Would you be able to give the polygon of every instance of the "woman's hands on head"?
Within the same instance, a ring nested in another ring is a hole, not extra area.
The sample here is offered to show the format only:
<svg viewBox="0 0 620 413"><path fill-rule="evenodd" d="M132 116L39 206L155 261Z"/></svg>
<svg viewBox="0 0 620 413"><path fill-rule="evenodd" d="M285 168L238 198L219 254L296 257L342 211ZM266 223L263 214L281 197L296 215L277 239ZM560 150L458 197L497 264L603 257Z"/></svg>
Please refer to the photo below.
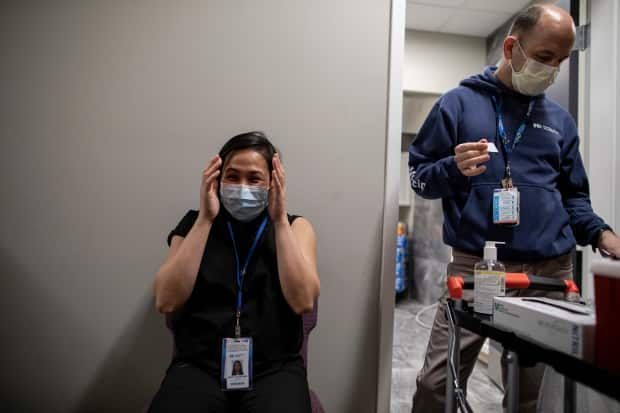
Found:
<svg viewBox="0 0 620 413"><path fill-rule="evenodd" d="M218 193L219 187L219 179L221 172L222 160L217 154L209 162L203 171L200 192L200 207L198 220L212 222L218 214L220 209L220 202ZM281 222L288 222L286 200L286 179L285 172L278 154L275 154L272 160L273 164L273 168L271 175L268 198L268 212L271 219L274 223Z"/></svg>
<svg viewBox="0 0 620 413"><path fill-rule="evenodd" d="M274 223L283 222L288 222L286 200L286 180L285 173L278 154L276 153L272 160L273 166L273 170L271 174L271 179L269 191L269 198L268 211L271 219Z"/></svg>
<svg viewBox="0 0 620 413"><path fill-rule="evenodd" d="M217 155L211 159L206 167L203 171L200 192L200 207L198 220L208 221L212 223L216 216L218 215L220 207L220 202L218 196L219 185L218 180L220 173L220 169L222 165L222 159Z"/></svg>

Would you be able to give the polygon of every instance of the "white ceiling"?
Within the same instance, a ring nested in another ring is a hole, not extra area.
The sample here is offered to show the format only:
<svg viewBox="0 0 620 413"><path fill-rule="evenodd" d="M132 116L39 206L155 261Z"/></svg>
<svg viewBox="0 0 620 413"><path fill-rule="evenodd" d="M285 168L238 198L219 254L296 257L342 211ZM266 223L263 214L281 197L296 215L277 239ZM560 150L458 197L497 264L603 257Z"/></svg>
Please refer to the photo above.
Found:
<svg viewBox="0 0 620 413"><path fill-rule="evenodd" d="M406 27L409 29L466 35L481 37L486 37L508 20L516 13L529 4L532 0L407 0Z"/></svg>

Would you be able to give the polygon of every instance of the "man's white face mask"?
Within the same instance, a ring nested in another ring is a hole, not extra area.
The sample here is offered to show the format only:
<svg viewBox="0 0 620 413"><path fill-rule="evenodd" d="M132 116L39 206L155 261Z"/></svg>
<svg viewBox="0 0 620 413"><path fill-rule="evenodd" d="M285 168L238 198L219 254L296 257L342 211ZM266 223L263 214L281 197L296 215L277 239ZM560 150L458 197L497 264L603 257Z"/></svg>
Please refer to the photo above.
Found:
<svg viewBox="0 0 620 413"><path fill-rule="evenodd" d="M515 90L520 93L525 95L532 96L538 95L544 92L555 80L559 71L559 67L552 66L541 63L532 58L527 55L521 46L517 39L516 43L521 51L526 60L520 71L516 71L512 63L512 58L510 64L512 71L512 84Z"/></svg>

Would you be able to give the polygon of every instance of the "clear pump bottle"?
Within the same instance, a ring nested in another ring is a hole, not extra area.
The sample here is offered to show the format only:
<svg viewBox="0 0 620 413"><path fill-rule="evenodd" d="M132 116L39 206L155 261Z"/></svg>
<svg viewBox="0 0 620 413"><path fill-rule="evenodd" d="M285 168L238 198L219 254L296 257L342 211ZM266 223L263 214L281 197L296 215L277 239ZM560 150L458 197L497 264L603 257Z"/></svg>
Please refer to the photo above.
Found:
<svg viewBox="0 0 620 413"><path fill-rule="evenodd" d="M506 272L504 264L497 260L497 251L496 244L505 244L502 242L488 241L485 243L483 259L475 264L474 271L474 311L478 313L490 315L493 313L493 296L505 296L505 276Z"/></svg>

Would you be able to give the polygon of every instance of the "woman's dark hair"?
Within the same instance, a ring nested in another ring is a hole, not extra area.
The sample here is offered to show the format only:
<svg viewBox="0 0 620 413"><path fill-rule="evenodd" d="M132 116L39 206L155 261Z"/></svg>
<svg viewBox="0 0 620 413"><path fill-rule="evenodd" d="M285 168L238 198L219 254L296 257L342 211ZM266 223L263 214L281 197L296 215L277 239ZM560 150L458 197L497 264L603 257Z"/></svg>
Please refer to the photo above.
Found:
<svg viewBox="0 0 620 413"><path fill-rule="evenodd" d="M238 373L239 371L239 374L243 375L243 365L240 360L235 360L233 364L233 375L235 372L235 367L238 366L239 368Z"/></svg>
<svg viewBox="0 0 620 413"><path fill-rule="evenodd" d="M267 162L270 173L273 169L272 160L274 155L279 152L275 147L268 139L264 133L259 131L253 131L237 135L228 140L220 150L219 155L223 164L230 154L236 151L246 149L251 149L261 154Z"/></svg>

